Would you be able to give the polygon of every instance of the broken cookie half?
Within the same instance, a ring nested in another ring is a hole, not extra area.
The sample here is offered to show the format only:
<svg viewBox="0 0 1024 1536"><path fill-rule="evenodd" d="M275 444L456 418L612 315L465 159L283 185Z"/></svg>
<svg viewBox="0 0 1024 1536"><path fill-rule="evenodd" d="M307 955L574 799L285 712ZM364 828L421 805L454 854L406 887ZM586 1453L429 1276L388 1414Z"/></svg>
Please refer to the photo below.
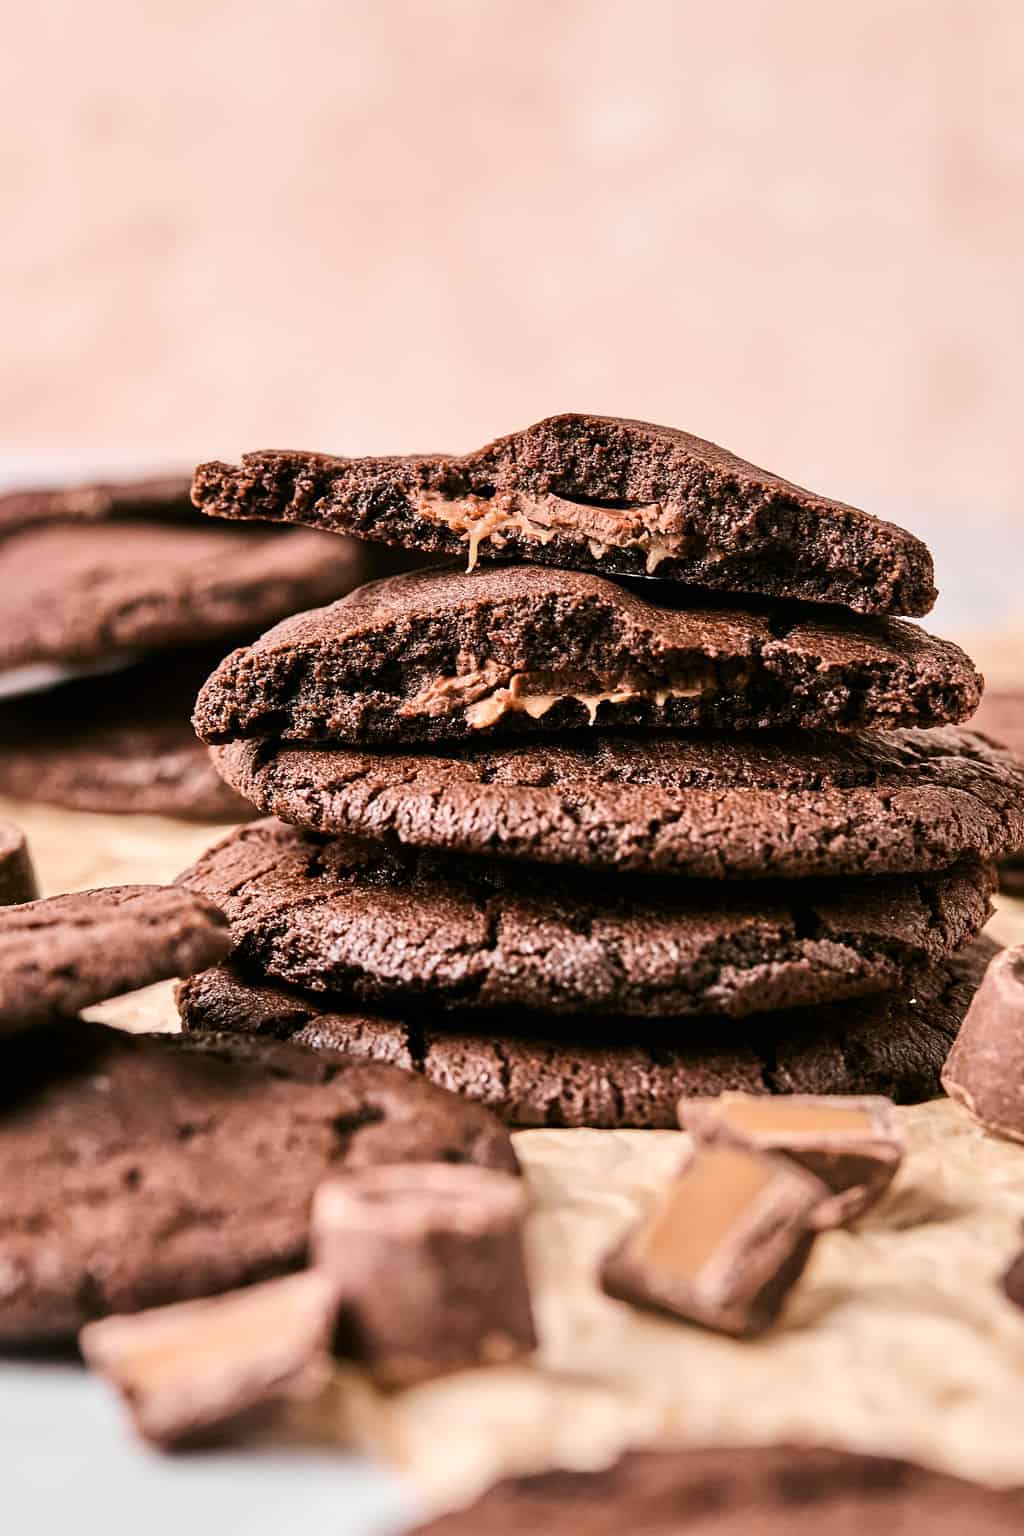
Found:
<svg viewBox="0 0 1024 1536"><path fill-rule="evenodd" d="M296 523L414 548L465 556L471 569L479 557L512 558L627 575L651 575L723 591L842 604L861 613L926 614L936 598L931 557L924 545L906 531L859 510L800 488L688 433L641 422L567 413L547 419L465 455L436 454L349 459L305 452L250 452L238 466L213 461L199 466L192 485L195 504L214 516Z"/></svg>
<svg viewBox="0 0 1024 1536"><path fill-rule="evenodd" d="M658 603L596 575L523 566L490 568L470 576L452 570L420 572L368 584L329 607L293 616L226 658L203 687L193 720L198 734L212 744L247 737L356 744L471 739L493 732L555 730L593 725L723 729L808 728L847 730L956 723L974 711L982 681L964 652L902 620L860 619L808 608L720 607L658 587Z"/></svg>

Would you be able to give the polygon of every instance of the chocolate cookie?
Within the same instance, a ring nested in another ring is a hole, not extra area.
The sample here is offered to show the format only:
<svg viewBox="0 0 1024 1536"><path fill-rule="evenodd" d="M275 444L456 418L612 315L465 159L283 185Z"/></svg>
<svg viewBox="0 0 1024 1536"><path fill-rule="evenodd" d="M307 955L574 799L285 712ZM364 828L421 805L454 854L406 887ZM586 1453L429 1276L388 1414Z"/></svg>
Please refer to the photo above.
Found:
<svg viewBox="0 0 1024 1536"><path fill-rule="evenodd" d="M35 873L24 835L12 822L0 820L0 906L8 906L36 900L39 894Z"/></svg>
<svg viewBox="0 0 1024 1536"><path fill-rule="evenodd" d="M80 485L19 489L0 494L0 538L29 527L36 528L55 523L88 523L129 519L196 522L196 514L191 502L189 476L170 474L120 482L97 482Z"/></svg>
<svg viewBox="0 0 1024 1536"><path fill-rule="evenodd" d="M588 573L497 566L471 576L452 571L420 572L366 585L330 607L284 620L253 645L228 655L200 694L194 719L198 733L211 744L247 736L340 743L457 740L508 730L535 732L590 725L744 729L791 727L841 730L954 723L974 711L982 682L963 651L899 620L862 619L810 609L722 608L658 585L659 601Z"/></svg>
<svg viewBox="0 0 1024 1536"><path fill-rule="evenodd" d="M109 520L87 525L50 524L24 529L0 540L0 670L40 663L87 663L124 653L193 645L258 627L310 603L324 602L347 591L361 579L361 557L355 544L313 534L271 535L155 521Z"/></svg>
<svg viewBox="0 0 1024 1536"><path fill-rule="evenodd" d="M259 452L246 455L239 466L208 462L196 470L192 497L203 510L222 517L293 522L432 551L467 555L471 568L479 555L512 557L613 573L655 575L714 589L843 604L861 612L924 614L935 601L932 560L924 544L900 528L786 482L699 438L651 424L583 415L559 415L467 454L348 459L298 452Z"/></svg>
<svg viewBox="0 0 1024 1536"><path fill-rule="evenodd" d="M539 1019L496 1017L482 1033L478 1021L431 1021L423 1003L407 1021L355 1012L345 1004L253 978L234 962L198 974L179 984L178 1003L184 1029L269 1036L393 1064L482 1103L513 1126L673 1129L678 1099L738 1090L760 1094L880 1094L904 1104L940 1096L940 1071L996 945L982 937L956 957L919 970L913 987L874 997L734 1021L715 1019L678 1027L668 1020L638 1028L636 1020L589 1020L578 1037Z"/></svg>
<svg viewBox="0 0 1024 1536"><path fill-rule="evenodd" d="M77 1019L26 1034L5 1044L3 1090L0 1100L0 1172L5 1208L0 1240L0 1345L67 1339L93 1318L216 1293L300 1266L306 1256L311 1196L323 1177L345 1166L404 1161L469 1161L514 1172L517 1164L507 1133L488 1113L411 1076L376 1064L269 1041L130 1034Z"/></svg>
<svg viewBox="0 0 1024 1536"><path fill-rule="evenodd" d="M944 957L975 936L987 918L994 877L989 867L969 860L948 872L867 880L730 885L642 877L547 871L367 843L345 838L322 840L268 819L236 830L178 879L219 904L228 916L238 958L273 978L317 992L340 991L361 1002L398 1002L426 996L440 1009L525 1008L548 1012L663 1016L719 1013L737 1016L885 991L898 985L908 967Z"/></svg>
<svg viewBox="0 0 1024 1536"><path fill-rule="evenodd" d="M643 1532L643 1536L818 1536L858 1536L926 1532L933 1536L1015 1536L1024 1521L1024 1491L991 1489L903 1461L820 1447L769 1447L631 1451L608 1470L597 1472L558 1471L498 1483L470 1508L451 1513L420 1527L410 1536L538 1536L614 1536Z"/></svg>
<svg viewBox="0 0 1024 1536"><path fill-rule="evenodd" d="M984 733L995 741L1009 748L1020 760L1024 761L1024 692L987 691L971 723L974 729ZM1012 895L1024 897L1024 856L1012 855L1000 862L1000 881L1002 888Z"/></svg>
<svg viewBox="0 0 1024 1536"><path fill-rule="evenodd" d="M528 744L468 746L433 755L241 741L210 749L219 770L236 791L262 811L309 830L541 862L717 878L914 872L947 867L966 854L989 859L1024 847L1024 761L965 730L949 729L838 736L590 736Z"/></svg>
<svg viewBox="0 0 1024 1536"><path fill-rule="evenodd" d="M56 1017L72 1015L82 1008L167 978L187 975L223 959L230 946L225 918L213 904L176 886L113 886L0 909L0 1036L43 1024ZM5 1072L10 1058L4 1054Z"/></svg>
<svg viewBox="0 0 1024 1536"><path fill-rule="evenodd" d="M209 749L196 738L188 719L199 687L223 654L223 646L211 651L162 654L116 673L78 679L49 690L0 704L0 793L35 801L95 812L160 814L190 820L237 821L252 819L253 808L232 790L212 765Z"/></svg>

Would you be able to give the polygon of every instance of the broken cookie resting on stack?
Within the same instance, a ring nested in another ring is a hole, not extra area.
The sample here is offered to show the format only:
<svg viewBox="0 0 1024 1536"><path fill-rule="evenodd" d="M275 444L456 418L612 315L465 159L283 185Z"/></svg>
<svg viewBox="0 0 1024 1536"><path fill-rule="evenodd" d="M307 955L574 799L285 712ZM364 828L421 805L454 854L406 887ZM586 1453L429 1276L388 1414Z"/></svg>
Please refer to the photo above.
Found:
<svg viewBox="0 0 1024 1536"><path fill-rule="evenodd" d="M983 683L964 652L893 614L925 614L935 597L929 552L904 530L802 490L686 434L632 422L566 415L464 456L353 460L274 452L198 469L192 495L209 514L307 525L431 552L469 554L470 569L433 569L369 584L334 605L292 617L225 659L200 692L194 722L225 780L268 818L233 833L180 878L228 913L235 947L230 961L184 983L179 1004L186 1029L269 1034L394 1062L484 1102L517 1125L673 1126L677 1098L724 1091L884 1094L904 1102L938 1093L940 1068L994 946L980 937L994 887L993 861L1024 845L1024 761L960 724L976 710Z"/></svg>

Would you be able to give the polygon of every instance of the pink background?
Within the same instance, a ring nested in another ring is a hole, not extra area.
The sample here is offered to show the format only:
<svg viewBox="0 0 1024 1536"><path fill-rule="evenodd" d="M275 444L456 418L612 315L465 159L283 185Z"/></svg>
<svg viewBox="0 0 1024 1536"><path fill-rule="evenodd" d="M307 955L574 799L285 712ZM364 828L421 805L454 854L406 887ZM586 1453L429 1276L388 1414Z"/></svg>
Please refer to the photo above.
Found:
<svg viewBox="0 0 1024 1536"><path fill-rule="evenodd" d="M5 469L185 461L270 445L359 450L463 449L557 409L626 413L689 428L804 483L905 521L935 543L948 623L961 630L1014 616L1022 550L1019 454L1024 318L1024 4L1019 0L718 0L280 0L39 0L7 14L0 68L1 305L0 428Z"/></svg>

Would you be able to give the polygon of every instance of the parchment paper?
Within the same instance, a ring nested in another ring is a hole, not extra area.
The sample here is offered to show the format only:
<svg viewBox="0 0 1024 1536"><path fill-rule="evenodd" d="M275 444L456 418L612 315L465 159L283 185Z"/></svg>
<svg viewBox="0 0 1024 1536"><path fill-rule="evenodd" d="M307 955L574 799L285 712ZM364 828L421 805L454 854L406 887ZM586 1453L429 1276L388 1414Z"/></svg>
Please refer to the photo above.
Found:
<svg viewBox="0 0 1024 1536"><path fill-rule="evenodd" d="M601 1466L628 1444L769 1441L788 1437L905 1455L977 1479L1009 1483L1024 1481L1024 1313L1007 1303L995 1282L1023 1241L1024 1148L988 1137L951 1103L940 1102L901 1111L912 1150L889 1196L856 1230L822 1236L779 1326L761 1341L739 1343L655 1317L604 1297L592 1280L597 1259L671 1175L687 1142L681 1132L526 1131L515 1137L534 1203L528 1234L532 1284L543 1344L536 1366L465 1373L389 1398L375 1392L356 1371L340 1371L323 1399L290 1425L290 1433L359 1446L396 1464L435 1508L465 1502L500 1475L558 1465ZM147 818L102 817L0 800L0 813L25 827L47 893L105 883L171 879L226 829ZM93 1015L130 1028L176 1028L170 983L92 1009ZM1002 899L990 930L1002 943L1024 942L1024 904Z"/></svg>

